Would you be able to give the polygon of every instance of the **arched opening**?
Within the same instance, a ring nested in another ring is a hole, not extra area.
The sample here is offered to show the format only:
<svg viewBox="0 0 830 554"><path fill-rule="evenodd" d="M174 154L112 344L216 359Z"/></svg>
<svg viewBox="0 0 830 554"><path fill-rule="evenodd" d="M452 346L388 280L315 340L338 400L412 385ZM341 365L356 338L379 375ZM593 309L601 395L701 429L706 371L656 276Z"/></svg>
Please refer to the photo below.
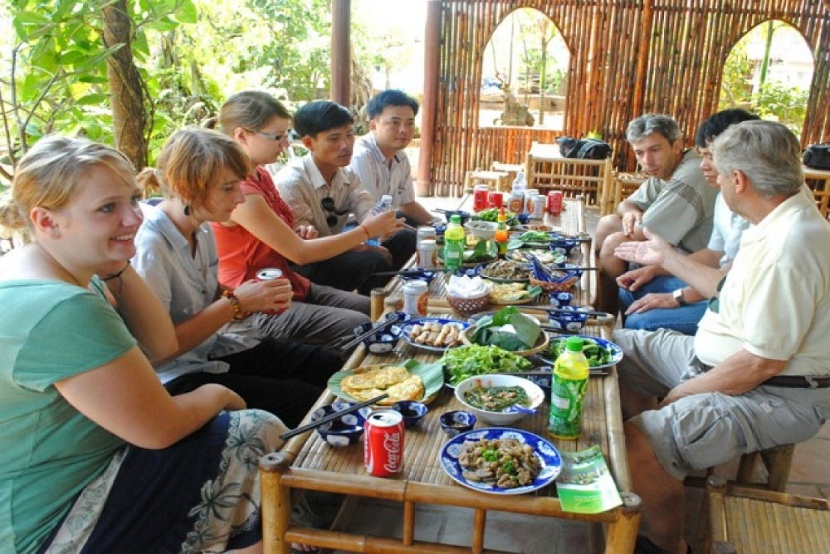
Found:
<svg viewBox="0 0 830 554"><path fill-rule="evenodd" d="M520 8L508 14L495 30L486 46L482 62L479 126L523 126L559 130L563 129L568 85L567 73L570 53L559 30L550 18L538 10L530 8Z"/></svg>
<svg viewBox="0 0 830 554"><path fill-rule="evenodd" d="M765 119L780 121L789 127L800 136L804 123L808 98L814 70L814 60L808 44L799 31L787 23L779 20L769 20L753 28L736 43L724 65L719 103L719 109L738 107L753 111Z"/></svg>

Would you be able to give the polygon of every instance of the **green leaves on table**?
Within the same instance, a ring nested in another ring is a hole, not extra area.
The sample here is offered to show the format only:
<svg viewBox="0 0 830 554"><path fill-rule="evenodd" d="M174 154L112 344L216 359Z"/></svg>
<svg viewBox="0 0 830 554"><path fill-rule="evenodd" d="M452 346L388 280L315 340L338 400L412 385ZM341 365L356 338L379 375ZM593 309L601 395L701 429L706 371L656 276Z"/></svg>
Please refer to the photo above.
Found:
<svg viewBox="0 0 830 554"><path fill-rule="evenodd" d="M497 373L513 373L528 370L533 364L525 358L512 353L496 346L483 346L474 344L461 346L449 349L437 362L443 364L448 383L454 386L471 376Z"/></svg>
<svg viewBox="0 0 830 554"><path fill-rule="evenodd" d="M531 317L522 313L516 308L511 306L500 310L490 315L486 315L477 320L476 329L471 339L474 344L485 345L495 345L509 351L525 350L533 347L542 331L537 321ZM513 328L504 328L509 325Z"/></svg>

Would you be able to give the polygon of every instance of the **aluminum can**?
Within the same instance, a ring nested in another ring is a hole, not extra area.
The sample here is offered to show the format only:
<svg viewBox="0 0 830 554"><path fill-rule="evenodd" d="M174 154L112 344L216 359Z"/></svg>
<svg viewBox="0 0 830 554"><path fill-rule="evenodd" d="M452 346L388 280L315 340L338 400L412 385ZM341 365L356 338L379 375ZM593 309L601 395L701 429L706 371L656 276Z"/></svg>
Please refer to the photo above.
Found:
<svg viewBox="0 0 830 554"><path fill-rule="evenodd" d="M502 192L498 191L493 191L489 193L487 201L487 206L491 208L499 208L503 207L504 203L504 197Z"/></svg>
<svg viewBox="0 0 830 554"><path fill-rule="evenodd" d="M507 205L507 209L516 214L521 214L523 210L524 204L524 191L518 190L514 190L508 198Z"/></svg>
<svg viewBox="0 0 830 554"><path fill-rule="evenodd" d="M544 195L538 194L533 196L532 203L532 210L530 213L530 217L534 219L540 219L544 218L546 199Z"/></svg>
<svg viewBox="0 0 830 554"><path fill-rule="evenodd" d="M404 311L409 314L419 316L424 316L427 314L428 296L428 284L424 280L417 279L406 282L403 287L404 299Z"/></svg>
<svg viewBox="0 0 830 554"><path fill-rule="evenodd" d="M265 268L260 270L256 274L256 279L259 281L268 281L278 279L283 277L283 271L278 268Z"/></svg>
<svg viewBox="0 0 830 554"><path fill-rule="evenodd" d="M435 239L424 239L418 241L417 245L418 261L418 267L426 269L432 269L436 267L437 258L436 243Z"/></svg>
<svg viewBox="0 0 830 554"><path fill-rule="evenodd" d="M367 418L364 425L365 434L364 439L364 464L369 474L378 477L390 477L399 473L403 466L405 427L401 413L393 410L386 409L373 412Z"/></svg>
<svg viewBox="0 0 830 554"><path fill-rule="evenodd" d="M437 236L437 232L435 226L418 226L416 234L416 241L419 242L423 240L436 240Z"/></svg>
<svg viewBox="0 0 830 554"><path fill-rule="evenodd" d="M473 211L478 212L488 208L488 202L489 186L485 184L478 184L473 186Z"/></svg>
<svg viewBox="0 0 830 554"><path fill-rule="evenodd" d="M535 196L539 194L539 189L526 189L524 199L523 213L530 215L533 213L533 204L535 200Z"/></svg>
<svg viewBox="0 0 830 554"><path fill-rule="evenodd" d="M549 191L547 197L547 202L546 211L552 215L556 216L560 215L562 210L563 200L563 195L562 191Z"/></svg>

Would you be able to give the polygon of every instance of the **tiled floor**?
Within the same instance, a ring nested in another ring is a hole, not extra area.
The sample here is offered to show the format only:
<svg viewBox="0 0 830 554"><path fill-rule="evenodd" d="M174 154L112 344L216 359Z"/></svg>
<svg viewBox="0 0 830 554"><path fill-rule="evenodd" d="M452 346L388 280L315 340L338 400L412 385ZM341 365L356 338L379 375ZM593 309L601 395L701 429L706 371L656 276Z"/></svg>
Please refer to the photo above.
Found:
<svg viewBox="0 0 830 554"><path fill-rule="evenodd" d="M485 544L488 548L524 554L549 553L590 553L603 551L600 542L587 524L504 513L494 512L488 514ZM830 499L830 472L827 467L830 456L830 424L826 424L815 438L796 446L787 492ZM460 545L469 545L469 532L472 520L472 510L427 506L417 512L416 539ZM394 503L378 501L364 501L357 507L348 529L362 534L401 536L402 510ZM701 498L700 490L688 489L686 505L688 535L692 537L696 531ZM439 207L454 208L458 207L459 199L423 198L423 203L430 208ZM736 469L736 463L719 469L718 473L728 475ZM595 227L597 215L589 211L589 227Z"/></svg>

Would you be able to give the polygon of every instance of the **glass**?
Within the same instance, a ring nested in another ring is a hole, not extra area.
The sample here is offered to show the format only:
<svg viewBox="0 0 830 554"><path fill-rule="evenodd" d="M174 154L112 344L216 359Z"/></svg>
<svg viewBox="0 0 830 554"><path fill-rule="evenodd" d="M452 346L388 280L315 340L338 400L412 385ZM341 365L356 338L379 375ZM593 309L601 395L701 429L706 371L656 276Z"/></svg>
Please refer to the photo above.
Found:
<svg viewBox="0 0 830 554"><path fill-rule="evenodd" d="M321 199L320 204L322 209L329 213L326 219L326 222L329 227L334 227L338 222L340 216L348 214L351 211L347 209L339 211L335 210L335 205L334 201L329 195Z"/></svg>

